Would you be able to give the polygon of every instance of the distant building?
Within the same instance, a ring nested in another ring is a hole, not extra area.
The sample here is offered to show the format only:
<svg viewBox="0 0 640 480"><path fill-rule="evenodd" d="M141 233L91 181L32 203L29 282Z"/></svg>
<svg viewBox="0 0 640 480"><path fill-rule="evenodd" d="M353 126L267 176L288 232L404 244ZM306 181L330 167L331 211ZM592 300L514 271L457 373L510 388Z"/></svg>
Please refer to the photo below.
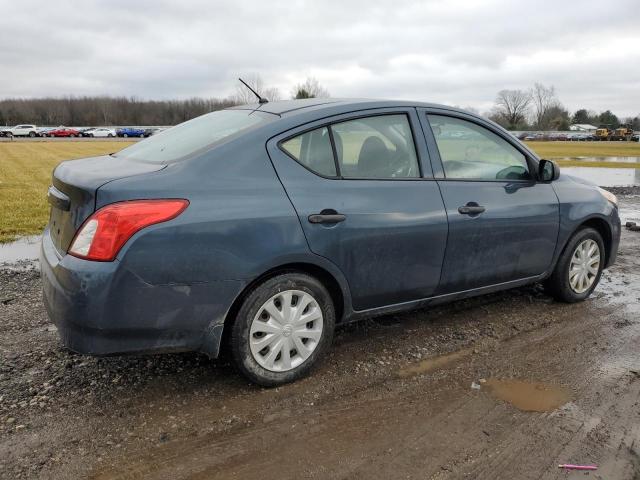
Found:
<svg viewBox="0 0 640 480"><path fill-rule="evenodd" d="M569 130L573 131L577 131L590 132L597 130L598 127L588 124L573 124L569 126Z"/></svg>

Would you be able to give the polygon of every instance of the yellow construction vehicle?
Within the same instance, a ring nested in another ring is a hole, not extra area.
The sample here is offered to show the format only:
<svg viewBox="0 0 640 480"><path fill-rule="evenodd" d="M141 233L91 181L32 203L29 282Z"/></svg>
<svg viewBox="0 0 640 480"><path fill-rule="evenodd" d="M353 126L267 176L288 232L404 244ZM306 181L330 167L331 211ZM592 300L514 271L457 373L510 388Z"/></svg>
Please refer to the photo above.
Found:
<svg viewBox="0 0 640 480"><path fill-rule="evenodd" d="M631 124L624 124L615 130L611 136L610 140L625 141L630 141L634 134L634 132Z"/></svg>
<svg viewBox="0 0 640 480"><path fill-rule="evenodd" d="M600 126L595 132L595 140L602 141L609 141L614 133L614 132L610 127L609 129L609 125L600 125Z"/></svg>

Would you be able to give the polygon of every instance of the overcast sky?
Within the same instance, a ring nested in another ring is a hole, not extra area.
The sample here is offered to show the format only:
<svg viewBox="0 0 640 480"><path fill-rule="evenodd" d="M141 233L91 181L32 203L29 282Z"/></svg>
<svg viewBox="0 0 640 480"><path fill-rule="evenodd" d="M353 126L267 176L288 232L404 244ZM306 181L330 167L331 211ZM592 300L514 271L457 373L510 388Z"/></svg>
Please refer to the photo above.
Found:
<svg viewBox="0 0 640 480"><path fill-rule="evenodd" d="M357 97L413 99L489 110L499 89L527 89L536 81L555 86L561 101L572 111L581 107L600 111L608 108L623 117L640 114L640 17L638 0L596 1L497 0L491 1L332 1L199 1L182 0L162 1L107 0L74 2L61 0L42 2L0 0L0 98L78 95L124 95L150 99L207 96L223 97L235 92L237 76L259 73L267 86L277 87L288 98L293 85L312 75L335 97Z"/></svg>

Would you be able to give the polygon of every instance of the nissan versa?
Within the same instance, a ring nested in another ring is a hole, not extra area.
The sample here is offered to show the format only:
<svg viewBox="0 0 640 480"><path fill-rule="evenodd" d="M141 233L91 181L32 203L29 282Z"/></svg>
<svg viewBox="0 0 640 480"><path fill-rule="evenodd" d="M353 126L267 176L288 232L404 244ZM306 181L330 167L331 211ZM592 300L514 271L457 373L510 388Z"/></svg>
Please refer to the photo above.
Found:
<svg viewBox="0 0 640 480"><path fill-rule="evenodd" d="M65 344L71 350L92 355L197 350L215 358L225 344L239 370L255 383L277 385L305 376L328 349L336 324L377 314L400 311L542 281L555 299L574 303L591 295L603 270L615 261L621 229L615 195L562 173L554 162L543 160L500 127L468 112L438 105L388 101L311 99L240 106L203 115L107 156L64 162L55 169L48 195L52 213L42 241L41 260L45 305Z"/></svg>

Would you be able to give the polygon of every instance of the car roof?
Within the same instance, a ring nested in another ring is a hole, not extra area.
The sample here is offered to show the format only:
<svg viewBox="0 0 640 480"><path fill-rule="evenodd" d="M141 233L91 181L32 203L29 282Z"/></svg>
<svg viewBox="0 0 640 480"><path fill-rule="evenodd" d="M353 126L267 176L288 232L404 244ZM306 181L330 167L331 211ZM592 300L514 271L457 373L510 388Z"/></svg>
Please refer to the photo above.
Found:
<svg viewBox="0 0 640 480"><path fill-rule="evenodd" d="M412 101L394 100L380 100L361 98L312 98L310 99L277 101L260 104L258 103L230 107L230 109L252 110L266 112L283 117L312 112L327 111L321 113L332 114L336 114L348 111L392 107L426 107L443 109L461 112L469 114L469 112L453 107L438 104Z"/></svg>

